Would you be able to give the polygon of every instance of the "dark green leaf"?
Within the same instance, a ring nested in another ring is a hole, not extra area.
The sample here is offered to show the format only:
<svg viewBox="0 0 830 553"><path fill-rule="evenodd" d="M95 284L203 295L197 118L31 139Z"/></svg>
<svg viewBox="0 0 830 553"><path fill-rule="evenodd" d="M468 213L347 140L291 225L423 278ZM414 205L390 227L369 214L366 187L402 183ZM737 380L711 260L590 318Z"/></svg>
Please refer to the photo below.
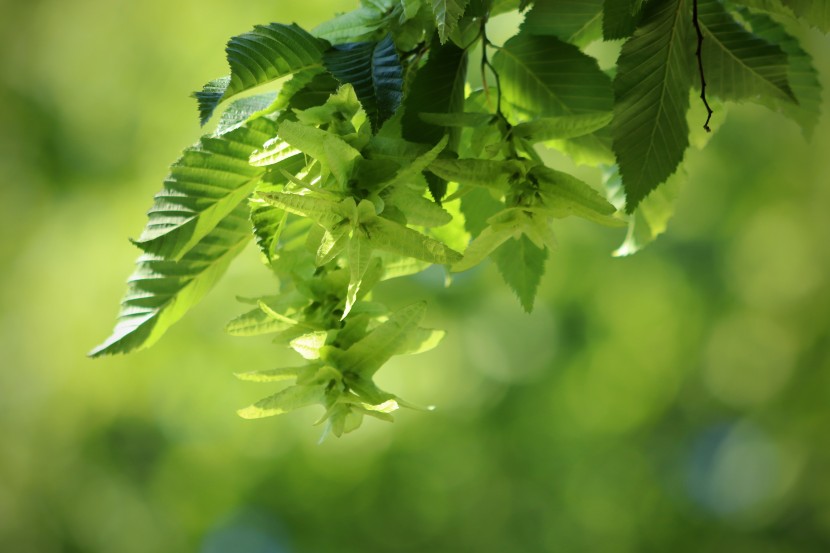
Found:
<svg viewBox="0 0 830 553"><path fill-rule="evenodd" d="M620 54L614 88L616 100L613 126L614 148L620 167L627 198L626 210L631 213L645 196L673 173L682 159L689 142L686 115L689 105L689 94L695 67L693 54L695 43L690 23L690 11L685 0L666 0L647 4L642 25L624 45Z"/></svg>
<svg viewBox="0 0 830 553"><path fill-rule="evenodd" d="M447 42L449 36L454 30L458 24L458 20L464 12L466 7L470 0L428 0L431 4L437 30L442 44Z"/></svg>
<svg viewBox="0 0 830 553"><path fill-rule="evenodd" d="M536 36L523 31L507 41L493 57L493 64L500 78L504 99L519 116L529 119L545 116L558 116L611 111L613 102L610 78L599 69L596 60L585 54L577 47L552 36Z"/></svg>
<svg viewBox="0 0 830 553"><path fill-rule="evenodd" d="M226 48L227 57L231 72L230 77L211 81L200 91L193 94L198 100L201 123L206 123L219 103L241 92L292 74L321 65L322 52L329 46L326 42L314 37L295 24L287 25L273 23L266 26L256 26L252 31L232 38Z"/></svg>
<svg viewBox="0 0 830 553"><path fill-rule="evenodd" d="M326 67L340 82L352 84L358 98L371 121L373 128L377 131L383 123L393 115L400 105L403 85L401 65L390 34L381 41L343 44L335 47L324 54L323 61Z"/></svg>
<svg viewBox="0 0 830 553"><path fill-rule="evenodd" d="M534 7L526 14L522 29L525 33L543 35L550 35L579 46L583 46L601 37L602 13L603 0L548 0L535 3Z"/></svg>
<svg viewBox="0 0 830 553"><path fill-rule="evenodd" d="M788 59L784 51L776 45L759 38L746 30L731 17L717 0L699 0L699 20L704 37L702 53L708 89L713 94L725 100L739 100L761 96L766 97L796 100L788 82Z"/></svg>

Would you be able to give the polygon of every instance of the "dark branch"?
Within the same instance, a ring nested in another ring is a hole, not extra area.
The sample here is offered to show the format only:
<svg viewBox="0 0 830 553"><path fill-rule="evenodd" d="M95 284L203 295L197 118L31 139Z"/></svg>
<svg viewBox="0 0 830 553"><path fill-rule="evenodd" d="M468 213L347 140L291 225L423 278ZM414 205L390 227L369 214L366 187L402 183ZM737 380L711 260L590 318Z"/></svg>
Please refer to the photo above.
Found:
<svg viewBox="0 0 830 553"><path fill-rule="evenodd" d="M709 125L713 112L706 98L706 84L702 56L702 51L703 35L700 26L698 16L698 0L693 0L693 21L697 36L697 45L696 56L700 75L701 87L701 92L700 97L707 111L707 117L703 127L708 132L712 132Z"/></svg>

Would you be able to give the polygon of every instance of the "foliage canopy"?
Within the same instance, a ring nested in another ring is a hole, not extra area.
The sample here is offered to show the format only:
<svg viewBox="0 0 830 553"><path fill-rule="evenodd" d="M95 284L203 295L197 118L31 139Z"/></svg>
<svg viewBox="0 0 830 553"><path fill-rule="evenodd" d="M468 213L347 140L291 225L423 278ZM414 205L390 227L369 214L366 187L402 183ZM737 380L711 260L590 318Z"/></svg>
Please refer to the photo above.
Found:
<svg viewBox="0 0 830 553"><path fill-rule="evenodd" d="M243 336L270 334L307 360L303 365L238 374L240 379L291 385L239 411L246 419L269 416L320 403L327 430L338 436L359 427L365 415L391 421L391 412L408 403L376 386L372 377L392 356L423 352L437 345L444 333L420 326L427 306L420 302L392 311L370 298L377 283L442 265L452 272L466 271L491 258L526 310L531 311L550 250L555 248L554 221L571 216L629 230L618 255L632 254L660 234L671 216L684 154L702 126L709 132L709 120L688 119L697 95L717 124L727 102L756 102L787 115L809 136L818 118L821 89L810 58L791 31L800 20L823 31L830 29L830 4L822 0L363 0L356 10L336 16L309 32L294 24L271 23L232 38L226 46L230 75L211 81L195 94L203 125L224 105L216 130L183 152L154 201L145 230L134 243L141 251L111 337L91 352L92 356L128 352L151 345L210 290L250 239L256 240L264 264L280 279L277 295L246 299L251 308L227 324L229 334ZM579 162L603 167L604 191L545 163L542 148L559 150ZM491 17L516 10L525 17L517 33L500 45L490 40L486 27ZM623 40L616 66L604 70L584 48L598 40ZM278 81L278 92L256 92L259 87Z"/></svg>

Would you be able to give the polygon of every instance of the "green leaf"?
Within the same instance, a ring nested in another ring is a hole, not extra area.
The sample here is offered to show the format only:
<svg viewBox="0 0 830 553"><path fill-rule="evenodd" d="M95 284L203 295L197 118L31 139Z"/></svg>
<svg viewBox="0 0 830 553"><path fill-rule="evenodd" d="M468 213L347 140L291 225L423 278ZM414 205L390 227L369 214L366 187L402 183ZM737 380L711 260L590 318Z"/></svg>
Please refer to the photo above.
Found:
<svg viewBox="0 0 830 553"><path fill-rule="evenodd" d="M433 145L438 143L446 132L449 136L448 147L450 151L457 152L460 140L460 128L431 125L421 119L421 113L434 113L443 114L463 112L467 65L467 57L465 51L451 43L442 46L434 39L430 46L429 58L423 67L419 69L404 100L404 111L401 122L403 138L409 141ZM439 201L446 192L446 183L434 177L428 178L429 188L434 198Z"/></svg>
<svg viewBox="0 0 830 553"><path fill-rule="evenodd" d="M295 24L289 25L273 23L266 26L256 26L252 31L232 38L226 48L227 58L231 72L230 77L211 81L201 91L194 93L199 105L200 118L203 125L208 121L217 106L222 102L241 92L255 87L320 65L323 51L328 47L328 43L314 37Z"/></svg>
<svg viewBox="0 0 830 553"><path fill-rule="evenodd" d="M470 0L429 0L431 5L437 30L442 44L446 43L450 35L458 25L458 21L464 12L466 7Z"/></svg>
<svg viewBox="0 0 830 553"><path fill-rule="evenodd" d="M588 113L577 115L569 115L554 117L545 117L521 123L513 127L511 131L513 136L527 140L531 143L580 137L594 132L608 125L613 120L613 112L602 112Z"/></svg>
<svg viewBox="0 0 830 553"><path fill-rule="evenodd" d="M652 242L659 236L664 233L670 220L674 214L682 175L679 171L645 198L630 217L627 233L623 243L612 253L616 257L632 255ZM605 186L610 196L624 197L619 171L615 168L604 176Z"/></svg>
<svg viewBox="0 0 830 553"><path fill-rule="evenodd" d="M825 32L830 31L830 2L827 0L782 0L783 3L791 9L799 17L803 19L813 26Z"/></svg>
<svg viewBox="0 0 830 553"><path fill-rule="evenodd" d="M296 321L291 320L287 315L280 317L273 317L272 313L287 314L292 314L306 305L308 300L295 291L277 296L258 298L257 303L258 307L238 316L229 322L224 329L232 336L254 336L282 331L296 325ZM268 309L262 309L263 304Z"/></svg>
<svg viewBox="0 0 830 553"><path fill-rule="evenodd" d="M564 41L580 46L584 46L597 39L601 38L602 12L603 0L549 0L535 3L533 7L527 14L521 29L525 32L530 34L555 36Z"/></svg>
<svg viewBox="0 0 830 553"><path fill-rule="evenodd" d="M285 367L273 369L252 371L239 373L233 373L237 378L244 381L259 382L278 382L286 380L295 379L302 375L319 368L320 364L313 364L296 367Z"/></svg>
<svg viewBox="0 0 830 553"><path fill-rule="evenodd" d="M520 222L516 221L511 225L505 224L485 227L480 233L469 245L465 251L463 259L453 265L451 269L454 272L462 272L470 269L482 262L504 243L513 237L521 227Z"/></svg>
<svg viewBox="0 0 830 553"><path fill-rule="evenodd" d="M743 11L742 16L751 26L753 32L758 36L777 45L786 53L788 60L788 81L798 103L774 97L761 97L755 101L781 112L799 124L807 137L811 137L819 118L821 109L822 87L810 55L802 49L798 40L787 33L781 25L767 16Z"/></svg>
<svg viewBox="0 0 830 553"><path fill-rule="evenodd" d="M371 38L389 23L391 9L396 2L392 0L382 0L375 2L365 3L357 9L340 15L322 23L312 30L313 34L334 44L367 40Z"/></svg>
<svg viewBox="0 0 830 553"><path fill-rule="evenodd" d="M150 346L160 338L166 330L204 297L224 273L232 259L242 250L250 237L247 205L241 204L177 262L153 254L145 253L138 257L136 270L128 280L128 289L122 301L117 323L110 337L88 354L93 357L109 354L124 353Z"/></svg>
<svg viewBox="0 0 830 553"><path fill-rule="evenodd" d="M763 96L786 99L796 100L788 81L788 57L781 48L748 32L730 16L718 0L699 0L699 20L704 38L702 49L702 56L708 88L712 94L726 100L738 100Z"/></svg>
<svg viewBox="0 0 830 553"><path fill-rule="evenodd" d="M175 259L180 258L211 231L220 221L237 207L255 188L263 170L249 165L248 158L255 148L259 147L276 132L275 124L267 119L255 119L222 135L205 137L197 144L185 150L181 158L171 166L171 171L148 214L149 220L140 237L134 243L146 252L160 257Z"/></svg>
<svg viewBox="0 0 830 553"><path fill-rule="evenodd" d="M287 120L280 124L278 133L281 138L291 145L319 161L330 170L340 184L345 187L354 169L355 161L361 157L360 153L337 135L314 127Z"/></svg>
<svg viewBox="0 0 830 553"><path fill-rule="evenodd" d="M401 65L391 35L387 35L382 41L352 43L336 46L324 54L323 59L326 68L342 83L347 83L353 86L356 94L376 131L395 113L401 103L403 82Z"/></svg>
<svg viewBox="0 0 830 553"><path fill-rule="evenodd" d="M621 222L609 217L617 211L615 207L611 204L598 192L586 183L569 174L543 166L537 166L530 170L529 175L536 180L539 186L539 192L542 196L547 207L555 217L564 217L572 214L598 223L618 226Z"/></svg>
<svg viewBox="0 0 830 553"><path fill-rule="evenodd" d="M331 228L343 220L342 207L338 203L308 195L284 193L261 193L260 198L269 204L294 214L309 218L324 228Z"/></svg>
<svg viewBox="0 0 830 553"><path fill-rule="evenodd" d="M461 112L459 113L421 113L420 116L423 121L431 125L450 127L479 127L490 124L494 120L495 115L487 113Z"/></svg>
<svg viewBox="0 0 830 553"><path fill-rule="evenodd" d="M361 223L368 233L369 239L372 247L405 256L437 264L451 264L461 259L461 254L451 249L441 242L430 238L414 230L381 217L375 217L374 219Z"/></svg>
<svg viewBox="0 0 830 553"><path fill-rule="evenodd" d="M538 36L522 31L510 39L493 57L493 65L499 75L504 99L519 116L529 119L548 116L574 115L595 112L611 112L613 102L610 78L600 70L595 59L585 54L577 47L552 36Z"/></svg>
<svg viewBox="0 0 830 553"><path fill-rule="evenodd" d="M491 256L505 282L513 289L525 311L530 313L533 308L536 294L542 277L547 256L547 249L537 248L525 235L520 238L508 241L493 252Z"/></svg>
<svg viewBox="0 0 830 553"><path fill-rule="evenodd" d="M325 385L316 384L312 385L296 385L288 388L237 411L239 416L246 419L256 419L283 414L307 406L322 403L325 399Z"/></svg>
<svg viewBox="0 0 830 553"><path fill-rule="evenodd" d="M688 127L685 116L689 106L689 92L694 72L694 43L686 0L667 0L647 4L642 25L623 46L618 62L618 71L614 83L616 101L614 109L615 116L613 124L614 148L620 167L627 198L626 210L631 214L643 198L673 173L682 159L688 144Z"/></svg>
<svg viewBox="0 0 830 553"><path fill-rule="evenodd" d="M370 377L394 355L399 351L406 348L410 342L412 335L419 332L418 326L426 312L426 302L419 302L403 308L390 315L388 320L372 330L369 334L342 353L338 352L334 361L338 369L343 373L355 373L365 378Z"/></svg>
<svg viewBox="0 0 830 553"><path fill-rule="evenodd" d="M488 188L503 192L507 190L511 182L515 181L523 177L526 171L523 163L516 160L493 160L469 158L470 159L437 159L430 164L429 170L445 180L458 183L463 185Z"/></svg>
<svg viewBox="0 0 830 553"><path fill-rule="evenodd" d="M361 235L356 231L348 243L348 259L350 274L350 278L347 291L345 306L342 318L346 317L357 300L357 295L362 283L363 278L371 263L372 246L371 241Z"/></svg>
<svg viewBox="0 0 830 553"><path fill-rule="evenodd" d="M639 21L641 15L639 11L636 7L637 0L604 0L603 7L604 14L602 23L603 39L610 40L627 38L632 35Z"/></svg>

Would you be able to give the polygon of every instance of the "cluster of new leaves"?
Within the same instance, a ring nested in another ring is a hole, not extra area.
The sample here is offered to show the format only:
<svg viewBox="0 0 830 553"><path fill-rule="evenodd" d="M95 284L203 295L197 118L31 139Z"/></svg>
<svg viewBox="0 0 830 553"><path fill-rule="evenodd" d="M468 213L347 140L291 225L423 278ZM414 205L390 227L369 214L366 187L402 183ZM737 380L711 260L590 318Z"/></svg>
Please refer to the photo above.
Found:
<svg viewBox="0 0 830 553"><path fill-rule="evenodd" d="M113 333L92 355L126 352L150 345L210 290L236 255L254 238L264 262L280 280L279 294L249 299L250 310L229 323L228 332L241 336L270 334L306 359L303 365L241 373L239 378L261 382L290 381L290 386L240 411L241 417L267 417L312 404L322 404L327 428L336 435L358 428L365 414L385 420L405 401L375 386L372 375L394 355L422 352L436 345L443 333L419 326L426 308L421 302L392 311L371 299L372 289L382 281L442 265L450 271L465 271L490 258L529 312L550 251L555 248L554 221L571 216L629 230L619 254L633 253L665 229L676 194L678 169L690 143L702 144L692 100L698 95L718 108L714 121L722 120L723 102L752 100L782 112L810 133L817 118L821 90L809 56L787 29L799 17L825 31L830 25L829 3L787 0L362 0L361 6L307 31L295 25L271 23L230 39L226 49L231 75L212 81L195 94L203 125L228 101L215 131L184 152L155 198L145 230L134 243L142 250ZM545 163L544 148L557 149L578 162L603 166L605 192ZM519 30L501 45L490 41L486 27L493 16L509 12L523 14ZM584 47L598 40L623 41L616 67L604 71ZM279 92L256 94L256 88L279 80Z"/></svg>

